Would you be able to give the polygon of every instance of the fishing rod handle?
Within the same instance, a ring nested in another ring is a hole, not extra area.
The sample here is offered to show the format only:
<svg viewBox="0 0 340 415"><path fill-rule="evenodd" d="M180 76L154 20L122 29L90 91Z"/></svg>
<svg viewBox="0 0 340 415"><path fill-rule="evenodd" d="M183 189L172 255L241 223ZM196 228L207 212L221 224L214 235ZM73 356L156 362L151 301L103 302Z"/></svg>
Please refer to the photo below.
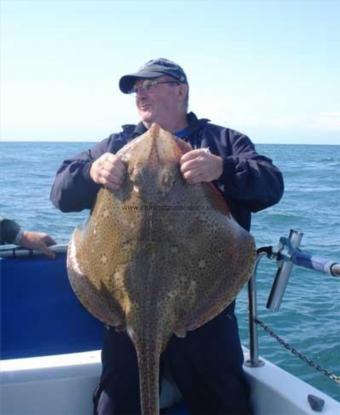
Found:
<svg viewBox="0 0 340 415"><path fill-rule="evenodd" d="M340 276L340 264L328 259L313 255L307 252L302 251L297 248L291 256L291 260L295 265L306 268L325 273L334 276Z"/></svg>

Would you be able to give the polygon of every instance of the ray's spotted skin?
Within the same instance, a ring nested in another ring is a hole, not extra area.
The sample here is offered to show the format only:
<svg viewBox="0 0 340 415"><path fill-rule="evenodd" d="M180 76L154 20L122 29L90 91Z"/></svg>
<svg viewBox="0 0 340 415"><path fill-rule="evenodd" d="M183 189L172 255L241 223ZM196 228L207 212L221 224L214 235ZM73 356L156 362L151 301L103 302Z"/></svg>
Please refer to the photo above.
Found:
<svg viewBox="0 0 340 415"><path fill-rule="evenodd" d="M184 336L188 330L194 330L215 317L231 303L251 275L256 255L254 240L232 217L224 200L217 190L209 183L189 184L184 180L180 168L180 160L184 153L191 150L191 146L154 124L148 131L125 146L118 153L128 169L122 187L112 192L104 188L99 191L93 212L83 229L76 229L70 242L68 253L68 271L71 284L80 301L99 320L119 330L126 330L132 340L138 356L142 413L145 415L159 414L159 359L171 335Z"/></svg>

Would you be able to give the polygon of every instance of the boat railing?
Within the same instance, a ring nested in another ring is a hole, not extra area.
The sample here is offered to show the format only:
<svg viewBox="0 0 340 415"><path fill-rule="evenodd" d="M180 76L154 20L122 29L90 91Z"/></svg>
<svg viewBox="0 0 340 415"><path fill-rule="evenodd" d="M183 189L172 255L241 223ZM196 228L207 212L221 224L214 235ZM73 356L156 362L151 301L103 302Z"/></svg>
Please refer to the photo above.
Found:
<svg viewBox="0 0 340 415"><path fill-rule="evenodd" d="M271 246L262 247L257 250L257 256L252 276L248 284L249 316L249 359L244 363L249 367L257 368L264 365L263 361L259 357L259 351L257 325L260 324L264 329L275 337L288 349L292 351L312 366L326 375L339 384L340 378L326 369L322 369L316 364L295 350L281 339L259 319L257 307L256 276L258 267L261 260L265 257L271 260L276 260L277 270L275 277L267 303L266 308L276 313L280 308L283 297L294 265L305 268L328 274L334 277L340 277L340 263L314 255L304 251L299 248L303 235L301 231L291 230L288 237L281 237L277 248L275 249Z"/></svg>
<svg viewBox="0 0 340 415"><path fill-rule="evenodd" d="M27 257L39 255L43 255L40 251L23 248L12 244L8 244L6 245L1 245L0 248L0 258L12 258ZM57 244L59 245L54 245L49 247L50 250L57 254L65 253L67 250L67 245L65 244Z"/></svg>

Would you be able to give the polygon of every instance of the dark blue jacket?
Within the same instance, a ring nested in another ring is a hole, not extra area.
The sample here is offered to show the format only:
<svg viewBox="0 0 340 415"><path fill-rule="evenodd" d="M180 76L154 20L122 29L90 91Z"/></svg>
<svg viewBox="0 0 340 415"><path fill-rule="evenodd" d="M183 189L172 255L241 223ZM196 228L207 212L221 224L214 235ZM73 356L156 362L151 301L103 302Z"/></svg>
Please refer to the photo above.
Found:
<svg viewBox="0 0 340 415"><path fill-rule="evenodd" d="M256 212L277 203L283 194L283 179L281 173L269 158L259 155L256 151L254 146L247 136L233 130L212 124L206 119L199 119L191 112L188 116L188 135L185 139L195 148L208 147L212 153L223 158L224 166L222 176L213 183L219 188L228 204L231 212L240 225L249 230L251 218L251 212ZM145 126L141 123L137 125L125 125L122 132L111 135L106 139L96 145L91 149L63 162L57 173L51 192L51 200L56 207L65 212L72 211L80 211L87 208L91 210L100 186L91 180L89 173L92 162L106 152L115 153L128 142L146 131Z"/></svg>
<svg viewBox="0 0 340 415"><path fill-rule="evenodd" d="M20 228L19 224L12 220L0 217L0 245L8 243L8 244L12 244L16 242L15 241L17 237L20 230Z"/></svg>

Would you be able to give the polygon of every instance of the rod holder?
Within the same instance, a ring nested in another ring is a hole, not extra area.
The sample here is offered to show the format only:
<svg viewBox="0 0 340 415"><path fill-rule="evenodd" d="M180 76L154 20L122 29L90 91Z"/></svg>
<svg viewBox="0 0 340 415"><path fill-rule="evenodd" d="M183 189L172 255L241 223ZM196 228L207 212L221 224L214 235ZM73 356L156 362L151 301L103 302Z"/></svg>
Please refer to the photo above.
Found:
<svg viewBox="0 0 340 415"><path fill-rule="evenodd" d="M292 256L300 245L304 233L294 230L290 230L289 238L280 238L280 241L278 250L277 259L279 264L277 272L275 278L267 303L266 307L270 310L274 312L278 311L280 307L288 282L293 266Z"/></svg>

